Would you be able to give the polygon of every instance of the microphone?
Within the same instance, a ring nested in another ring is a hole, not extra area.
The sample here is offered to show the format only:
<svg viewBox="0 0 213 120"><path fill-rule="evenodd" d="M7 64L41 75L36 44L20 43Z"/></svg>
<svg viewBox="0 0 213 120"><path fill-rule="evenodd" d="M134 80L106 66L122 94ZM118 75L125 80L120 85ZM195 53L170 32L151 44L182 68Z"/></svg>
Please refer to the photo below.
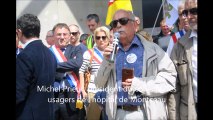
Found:
<svg viewBox="0 0 213 120"><path fill-rule="evenodd" d="M115 63L114 62L116 53L118 45L120 34L121 33L116 32L114 33L113 46L113 50L110 56L109 62Z"/></svg>

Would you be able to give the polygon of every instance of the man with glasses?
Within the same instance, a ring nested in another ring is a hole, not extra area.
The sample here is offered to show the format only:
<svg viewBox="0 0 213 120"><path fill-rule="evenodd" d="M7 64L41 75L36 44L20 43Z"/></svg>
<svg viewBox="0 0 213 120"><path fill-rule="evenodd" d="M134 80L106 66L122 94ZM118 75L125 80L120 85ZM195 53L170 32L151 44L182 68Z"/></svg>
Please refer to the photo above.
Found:
<svg viewBox="0 0 213 120"><path fill-rule="evenodd" d="M73 46L80 46L82 51L82 55L87 49L87 48L82 42L81 44L79 40L80 34L79 27L77 25L73 24L71 24L70 26L69 24L70 34L71 32L70 36L71 34L70 39L70 44Z"/></svg>
<svg viewBox="0 0 213 120"><path fill-rule="evenodd" d="M179 40L189 29L190 31L190 28L188 20L186 16L184 15L186 14L183 14L184 7L184 3L186 2L182 1L179 3L178 10L178 12L179 16L177 22L176 21L177 31L176 33L174 34L173 33L172 37L170 39L168 47L166 52L167 52L170 57L171 52L173 47L176 42L176 41L174 41L173 37L175 36L176 38L175 40L177 40ZM178 31L179 32L179 37L178 35L175 35L175 34L177 34Z"/></svg>
<svg viewBox="0 0 213 120"><path fill-rule="evenodd" d="M168 46L167 50L167 54L170 56L172 50L174 45L179 39L184 36L184 34L190 30L190 28L189 24L188 19L182 12L184 10L185 2L186 1L181 1L180 3L179 1L178 10L179 17L178 19L179 21L177 25L178 27L178 31L180 32L173 34L173 35L171 39L170 40L169 46ZM168 112L169 116L169 119L174 120L178 120L180 119L180 115L179 112L180 114L179 107L180 107L179 102L181 101L177 100L173 100L175 99L179 99L180 96L179 91L179 87L178 87L175 92L171 92L168 96L168 100L167 104L169 105L168 109L169 113ZM173 40L175 34L176 39L174 39ZM176 41L174 40L178 40Z"/></svg>
<svg viewBox="0 0 213 120"><path fill-rule="evenodd" d="M186 0L185 3L185 10L182 11L182 14L187 17L191 30L188 31L174 46L171 54L171 58L175 64L177 68L179 77L178 78L178 82L177 87L180 87L180 91L178 91L180 96L175 100L180 102L180 108L178 109L180 113L180 119L183 120L187 119L190 120L196 120L197 118L197 102L198 104L197 97L197 47L197 0Z"/></svg>
<svg viewBox="0 0 213 120"><path fill-rule="evenodd" d="M143 120L147 119L149 120L168 119L168 114L167 107L165 101L167 93L175 90L176 77L177 75L174 65L169 57L159 46L152 42L147 41L144 37L136 33L136 25L135 18L132 12L120 9L116 11L113 17L113 20L110 24L113 29L114 33L116 32L120 33L117 54L116 54L115 63L108 60L113 50L113 46L111 45L104 49L104 53L103 54L104 58L102 63L98 71L97 75L95 79L95 83L98 88L105 88L107 92L106 95L106 104L105 109L109 120L119 119L121 120L128 119ZM123 68L133 69L133 78L127 75L127 79L122 80L123 76L122 71Z"/></svg>

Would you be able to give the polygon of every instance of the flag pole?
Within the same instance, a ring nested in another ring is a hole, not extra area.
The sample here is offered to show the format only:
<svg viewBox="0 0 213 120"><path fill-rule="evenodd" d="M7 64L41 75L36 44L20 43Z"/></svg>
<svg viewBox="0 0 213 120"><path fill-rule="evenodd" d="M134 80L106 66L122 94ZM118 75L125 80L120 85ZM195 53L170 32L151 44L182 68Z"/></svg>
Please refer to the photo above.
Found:
<svg viewBox="0 0 213 120"><path fill-rule="evenodd" d="M166 0L161 0L163 1L160 7L156 18L155 21L151 34L152 37L154 29L155 28L156 24L158 18L163 5L165 1Z"/></svg>

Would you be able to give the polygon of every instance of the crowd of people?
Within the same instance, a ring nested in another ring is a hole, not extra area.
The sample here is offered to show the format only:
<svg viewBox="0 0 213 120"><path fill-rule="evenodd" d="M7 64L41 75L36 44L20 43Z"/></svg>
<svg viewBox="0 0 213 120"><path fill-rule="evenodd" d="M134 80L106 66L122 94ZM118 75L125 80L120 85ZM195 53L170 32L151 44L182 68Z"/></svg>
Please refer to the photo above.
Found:
<svg viewBox="0 0 213 120"><path fill-rule="evenodd" d="M101 25L98 14L89 14L85 19L90 33L81 33L77 24L56 23L46 34L47 47L43 44L41 39L39 39L41 26L38 17L32 14L25 14L17 19L16 38L16 119L19 120L134 120L147 120L159 119L168 120L197 120L197 105L198 101L197 96L197 16L197 0L187 0L179 3L178 10L179 17L173 27L167 25L164 17L160 24L161 30L160 34L156 36L152 36L144 30L140 28L140 18L130 11L122 9L117 10L114 14L110 26ZM183 35L178 37L174 43L174 35L180 31L184 31ZM86 83L84 74L89 71L90 73L90 79ZM115 60L111 62L110 57L115 48ZM123 74L127 69L132 72L127 73ZM114 37L120 41L116 44ZM22 47L18 46L20 41L23 45Z"/></svg>

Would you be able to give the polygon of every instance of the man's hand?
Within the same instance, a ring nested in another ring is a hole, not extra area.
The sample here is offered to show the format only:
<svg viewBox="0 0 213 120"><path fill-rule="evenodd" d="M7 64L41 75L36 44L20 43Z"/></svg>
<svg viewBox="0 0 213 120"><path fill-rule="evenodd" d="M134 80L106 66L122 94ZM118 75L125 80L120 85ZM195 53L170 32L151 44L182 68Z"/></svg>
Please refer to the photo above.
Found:
<svg viewBox="0 0 213 120"><path fill-rule="evenodd" d="M133 79L133 78L129 79L126 79L125 82L122 82L122 87L123 85L124 90L128 91L130 89Z"/></svg>
<svg viewBox="0 0 213 120"><path fill-rule="evenodd" d="M113 44L111 44L105 48L104 51L103 55L106 60L109 60L111 53L113 50Z"/></svg>

